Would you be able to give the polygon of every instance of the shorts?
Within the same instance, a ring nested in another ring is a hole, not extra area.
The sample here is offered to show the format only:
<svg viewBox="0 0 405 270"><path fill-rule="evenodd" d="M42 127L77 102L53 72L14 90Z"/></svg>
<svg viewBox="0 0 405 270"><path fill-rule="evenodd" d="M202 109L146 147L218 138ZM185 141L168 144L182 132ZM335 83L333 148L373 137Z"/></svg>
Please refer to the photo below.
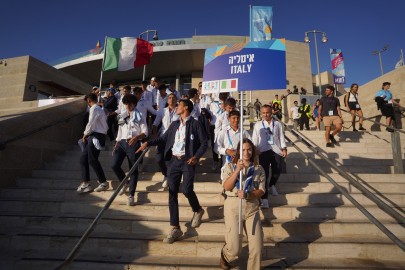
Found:
<svg viewBox="0 0 405 270"><path fill-rule="evenodd" d="M350 110L354 110L358 111L361 110L360 105L356 102L348 102L348 106ZM357 108L356 106L357 104Z"/></svg>
<svg viewBox="0 0 405 270"><path fill-rule="evenodd" d="M332 124L336 126L336 125L340 124L341 126L342 122L342 119L338 116L324 116L323 118L323 122L325 127L330 127Z"/></svg>
<svg viewBox="0 0 405 270"><path fill-rule="evenodd" d="M382 104L381 108L381 112L383 116L390 117L394 117L394 110L392 104L384 103L386 104Z"/></svg>

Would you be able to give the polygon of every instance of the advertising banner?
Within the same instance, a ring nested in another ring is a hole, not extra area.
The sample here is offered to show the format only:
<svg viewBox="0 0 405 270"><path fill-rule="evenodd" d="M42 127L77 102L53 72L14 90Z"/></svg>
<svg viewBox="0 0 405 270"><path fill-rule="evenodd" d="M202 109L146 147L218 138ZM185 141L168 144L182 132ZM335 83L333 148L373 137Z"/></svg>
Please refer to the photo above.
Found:
<svg viewBox="0 0 405 270"><path fill-rule="evenodd" d="M345 73L343 57L342 51L339 49L330 49L330 53L332 68L332 72L334 79L334 84L345 84Z"/></svg>
<svg viewBox="0 0 405 270"><path fill-rule="evenodd" d="M250 23L250 41L260 41L271 40L272 28L272 20L273 14L271 6L251 6Z"/></svg>
<svg viewBox="0 0 405 270"><path fill-rule="evenodd" d="M240 91L263 90L286 89L286 64L285 39L274 39L274 40L233 44L220 46L206 49L205 54L203 77L203 93L212 93L218 91Z"/></svg>

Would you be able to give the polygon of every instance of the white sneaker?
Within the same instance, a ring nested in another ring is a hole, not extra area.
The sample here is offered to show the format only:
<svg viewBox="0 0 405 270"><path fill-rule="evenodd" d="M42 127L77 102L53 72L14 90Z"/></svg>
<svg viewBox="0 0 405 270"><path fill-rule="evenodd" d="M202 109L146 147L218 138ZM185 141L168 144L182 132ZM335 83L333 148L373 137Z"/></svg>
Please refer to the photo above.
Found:
<svg viewBox="0 0 405 270"><path fill-rule="evenodd" d="M193 219L192 217L191 226L192 228L196 228L200 226L202 217L203 216L205 212L204 209L201 208L198 212L194 212Z"/></svg>
<svg viewBox="0 0 405 270"><path fill-rule="evenodd" d="M180 228L172 228L171 231L167 237L163 239L163 242L166 243L172 244L172 243L180 238L183 234L183 233Z"/></svg>
<svg viewBox="0 0 405 270"><path fill-rule="evenodd" d="M109 186L109 184L106 180L106 182L101 183L98 187L94 189L94 191L99 192L108 190Z"/></svg>
<svg viewBox="0 0 405 270"><path fill-rule="evenodd" d="M130 206L135 206L134 197L133 196L129 196L128 198L127 205Z"/></svg>
<svg viewBox="0 0 405 270"><path fill-rule="evenodd" d="M269 204L268 199L262 199L261 208L264 209L268 209L269 208Z"/></svg>
<svg viewBox="0 0 405 270"><path fill-rule="evenodd" d="M77 192L80 194L84 193L88 193L92 191L93 190L90 184L88 183L83 183L77 188Z"/></svg>
<svg viewBox="0 0 405 270"><path fill-rule="evenodd" d="M129 186L128 184L125 184L119 192L118 195L122 196L123 195L124 195Z"/></svg>
<svg viewBox="0 0 405 270"><path fill-rule="evenodd" d="M168 186L167 180L167 176L166 178L165 176L162 182L162 187L165 188Z"/></svg>
<svg viewBox="0 0 405 270"><path fill-rule="evenodd" d="M274 185L270 187L271 191L273 196L275 196L279 195L275 186Z"/></svg>

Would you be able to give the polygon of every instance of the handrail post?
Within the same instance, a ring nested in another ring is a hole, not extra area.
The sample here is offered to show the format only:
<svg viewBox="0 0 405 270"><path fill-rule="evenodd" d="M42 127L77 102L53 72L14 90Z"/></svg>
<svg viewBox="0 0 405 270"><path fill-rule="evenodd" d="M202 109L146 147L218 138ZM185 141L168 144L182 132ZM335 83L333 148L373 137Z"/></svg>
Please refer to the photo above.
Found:
<svg viewBox="0 0 405 270"><path fill-rule="evenodd" d="M393 131L395 132L391 132L391 143L393 159L394 167L394 174L403 174L403 165L402 160L401 145L400 136L399 132Z"/></svg>

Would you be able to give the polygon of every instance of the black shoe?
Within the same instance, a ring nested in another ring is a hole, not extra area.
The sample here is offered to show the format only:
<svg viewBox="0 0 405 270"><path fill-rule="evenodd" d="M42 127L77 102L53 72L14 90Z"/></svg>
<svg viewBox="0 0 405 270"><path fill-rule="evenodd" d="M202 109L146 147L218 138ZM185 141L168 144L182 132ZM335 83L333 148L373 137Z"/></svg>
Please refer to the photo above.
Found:
<svg viewBox="0 0 405 270"><path fill-rule="evenodd" d="M387 126L386 131L390 132L394 132L394 130L392 128L388 127Z"/></svg>
<svg viewBox="0 0 405 270"><path fill-rule="evenodd" d="M327 144L326 142L326 147L328 147L332 148L335 146L333 144L328 142Z"/></svg>
<svg viewBox="0 0 405 270"><path fill-rule="evenodd" d="M333 135L334 134L330 134L330 139L333 144L337 144L337 142Z"/></svg>
<svg viewBox="0 0 405 270"><path fill-rule="evenodd" d="M359 128L360 131L365 131L366 129L361 126Z"/></svg>
<svg viewBox="0 0 405 270"><path fill-rule="evenodd" d="M353 129L353 132L358 132L358 130L357 129Z"/></svg>

